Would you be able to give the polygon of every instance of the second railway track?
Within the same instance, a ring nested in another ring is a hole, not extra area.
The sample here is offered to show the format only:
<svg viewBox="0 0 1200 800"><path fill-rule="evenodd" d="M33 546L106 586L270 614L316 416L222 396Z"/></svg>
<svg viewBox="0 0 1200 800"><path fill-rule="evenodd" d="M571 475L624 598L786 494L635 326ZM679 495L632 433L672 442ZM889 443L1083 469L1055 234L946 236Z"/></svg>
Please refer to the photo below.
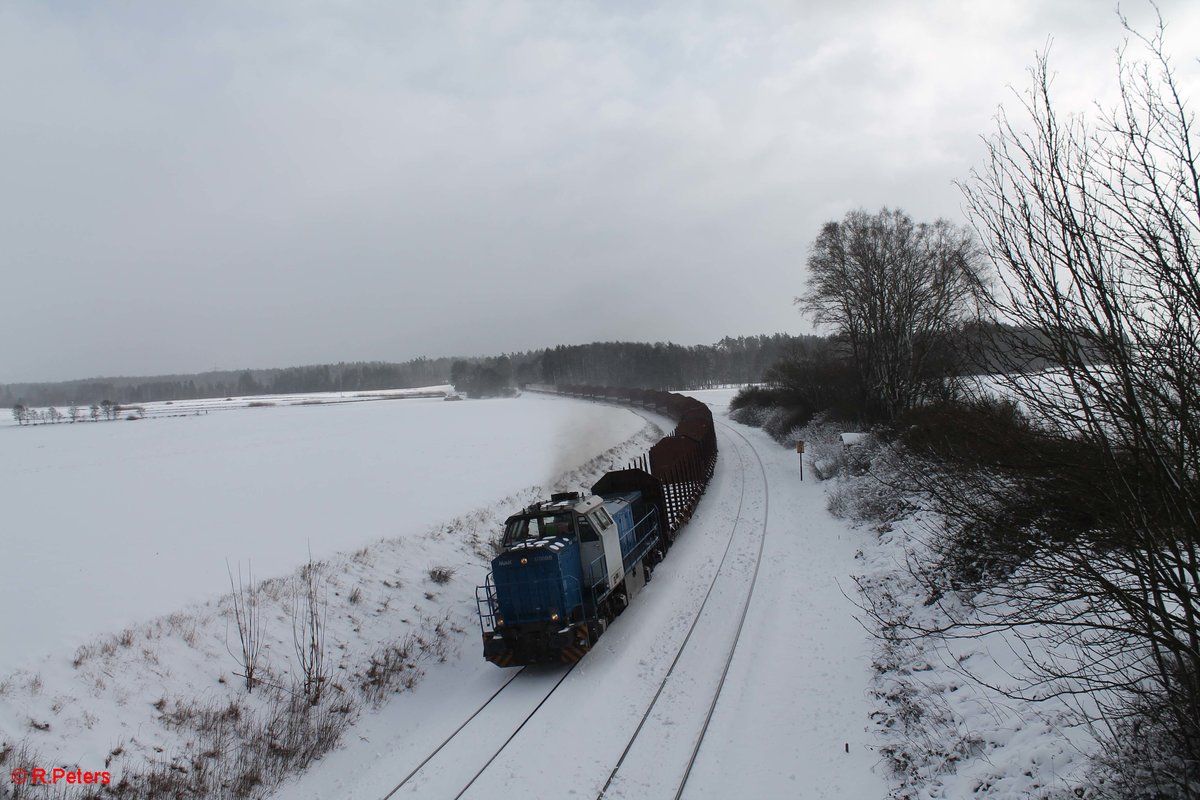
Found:
<svg viewBox="0 0 1200 800"><path fill-rule="evenodd" d="M662 631L676 642L669 651L651 653L656 668L644 668L641 675L602 674L619 664L604 664L604 658L634 644L614 637L574 668L523 668L496 691L385 795L385 799L405 797L437 798L490 797L501 791L532 797L547 796L537 788L555 784L582 796L623 797L680 797L721 693L752 594L766 534L767 486L765 471L751 443L731 426L719 424L729 452L737 452L736 488L729 486L715 518L702 524L729 531L719 544L711 540L704 546L707 556L696 556L698 565L717 563L699 588L682 573L673 578L691 585L678 587L676 601L688 595L696 599L681 629L688 631L681 638ZM618 727L592 728L582 707L611 686L629 687L631 680L640 683L638 711ZM554 752L554 743L566 732L589 742L585 750L595 753L594 763L563 765L544 755ZM650 612L636 607L626 614L631 618ZM664 564L685 572L684 564L672 563L673 556ZM701 532L688 530L680 541L685 542ZM701 524L702 515L689 528Z"/></svg>

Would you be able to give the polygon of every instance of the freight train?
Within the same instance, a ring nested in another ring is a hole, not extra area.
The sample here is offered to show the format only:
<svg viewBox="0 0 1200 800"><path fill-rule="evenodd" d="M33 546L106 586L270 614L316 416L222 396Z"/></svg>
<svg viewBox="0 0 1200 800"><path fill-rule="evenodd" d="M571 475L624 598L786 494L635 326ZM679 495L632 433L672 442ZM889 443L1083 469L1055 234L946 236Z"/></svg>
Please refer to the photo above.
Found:
<svg viewBox="0 0 1200 800"><path fill-rule="evenodd" d="M654 568L665 556L680 529L688 520L712 476L718 452L710 409L698 400L665 392L586 386L527 386L531 390L638 406L669 416L678 423L675 430L624 469L607 472L587 493L559 493L506 519L501 553L494 558L485 584L477 588L476 597L486 660L501 666L579 661L592 647L610 624L649 582Z"/></svg>

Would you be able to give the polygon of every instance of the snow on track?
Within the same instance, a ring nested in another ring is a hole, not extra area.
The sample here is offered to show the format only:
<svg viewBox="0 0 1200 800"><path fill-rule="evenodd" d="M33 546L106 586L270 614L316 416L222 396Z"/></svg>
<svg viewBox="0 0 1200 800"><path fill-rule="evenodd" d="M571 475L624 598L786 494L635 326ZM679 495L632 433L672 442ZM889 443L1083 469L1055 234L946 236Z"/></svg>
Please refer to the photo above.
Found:
<svg viewBox="0 0 1200 800"><path fill-rule="evenodd" d="M867 633L854 621L855 606L841 591L860 564L854 554L868 538L827 514L821 485L798 480L796 456L756 430L718 422L721 456L708 491L649 585L607 630L594 649L554 688L564 668L545 669L514 693L506 689L397 795L453 799L471 781L464 798L519 797L525 798L598 797L644 717L648 719L604 797L673 797L694 754L696 759L682 796L692 798L739 796L883 798L889 791L871 746L868 695L871 649ZM345 749L329 756L279 796L288 798L383 797L486 702L513 674L482 661L477 632L473 630L462 654L429 674L419 687L358 724ZM760 573L746 605L761 543L763 548ZM726 404L701 392L720 415ZM689 629L699 613L703 615L682 654ZM727 678L714 707L713 701L725 669ZM503 745L503 751L471 782Z"/></svg>
<svg viewBox="0 0 1200 800"><path fill-rule="evenodd" d="M383 800L397 797L462 796L538 712L544 703L562 683L575 666L555 668L524 668L491 697L428 757L409 773Z"/></svg>
<svg viewBox="0 0 1200 800"><path fill-rule="evenodd" d="M737 458L722 455L709 490L663 562L655 568L653 580L622 615L610 625L599 642L507 750L507 757L494 762L464 797L483 798L502 796L559 798L571 790L583 797L597 797L675 660L721 566L723 553L734 536L729 562L743 559L736 527L747 476ZM672 742L673 771L681 777L693 741L692 737ZM693 640L702 648L716 634L701 623ZM719 663L707 684L710 690L715 685L720 669ZM694 695L687 690L678 700L686 705ZM697 734L704 715L702 707L694 729ZM697 675L691 672L683 681L693 681ZM662 796L651 791L637 796Z"/></svg>
<svg viewBox="0 0 1200 800"><path fill-rule="evenodd" d="M642 724L637 729L603 793L603 797L678 797L684 786L723 685L757 575L765 535L766 479L756 458L753 466L747 457L745 439L738 433L722 435L722 451L737 450L743 486L736 516L732 519L730 545L694 624L702 634L693 640L690 633L663 679Z"/></svg>
<svg viewBox="0 0 1200 800"><path fill-rule="evenodd" d="M751 791L757 797L822 798L883 798L889 789L875 749L869 721L872 641L854 617L857 609L848 595L856 591L848 576L862 569L856 556L871 534L852 529L826 512L823 486L811 479L799 481L797 455L773 442L762 431L740 427L765 464L771 500L762 570L723 692L683 797L732 797Z"/></svg>

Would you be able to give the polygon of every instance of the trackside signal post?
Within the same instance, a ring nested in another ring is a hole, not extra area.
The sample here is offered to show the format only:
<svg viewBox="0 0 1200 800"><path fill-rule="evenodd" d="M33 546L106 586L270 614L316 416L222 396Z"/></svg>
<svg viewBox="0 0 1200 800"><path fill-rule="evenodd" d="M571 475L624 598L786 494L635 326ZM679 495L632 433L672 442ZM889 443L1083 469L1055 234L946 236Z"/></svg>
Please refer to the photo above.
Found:
<svg viewBox="0 0 1200 800"><path fill-rule="evenodd" d="M796 441L796 451L799 455L799 460L800 464L799 468L800 478L802 482L804 478L803 469L803 461L805 449L805 443L801 440Z"/></svg>

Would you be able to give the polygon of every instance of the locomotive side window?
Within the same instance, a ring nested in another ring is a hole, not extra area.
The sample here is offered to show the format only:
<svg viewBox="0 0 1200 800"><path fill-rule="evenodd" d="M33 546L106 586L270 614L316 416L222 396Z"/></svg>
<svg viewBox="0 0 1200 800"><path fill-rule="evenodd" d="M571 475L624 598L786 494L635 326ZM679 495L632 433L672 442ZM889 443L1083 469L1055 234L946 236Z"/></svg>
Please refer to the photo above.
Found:
<svg viewBox="0 0 1200 800"><path fill-rule="evenodd" d="M580 541L585 543L590 542L594 542L599 540L599 535L593 527L587 516L580 515L577 519L578 528L580 533Z"/></svg>
<svg viewBox="0 0 1200 800"><path fill-rule="evenodd" d="M595 509L589 516L592 518L593 523L598 529L602 530L612 525L613 521L607 511L602 507Z"/></svg>

